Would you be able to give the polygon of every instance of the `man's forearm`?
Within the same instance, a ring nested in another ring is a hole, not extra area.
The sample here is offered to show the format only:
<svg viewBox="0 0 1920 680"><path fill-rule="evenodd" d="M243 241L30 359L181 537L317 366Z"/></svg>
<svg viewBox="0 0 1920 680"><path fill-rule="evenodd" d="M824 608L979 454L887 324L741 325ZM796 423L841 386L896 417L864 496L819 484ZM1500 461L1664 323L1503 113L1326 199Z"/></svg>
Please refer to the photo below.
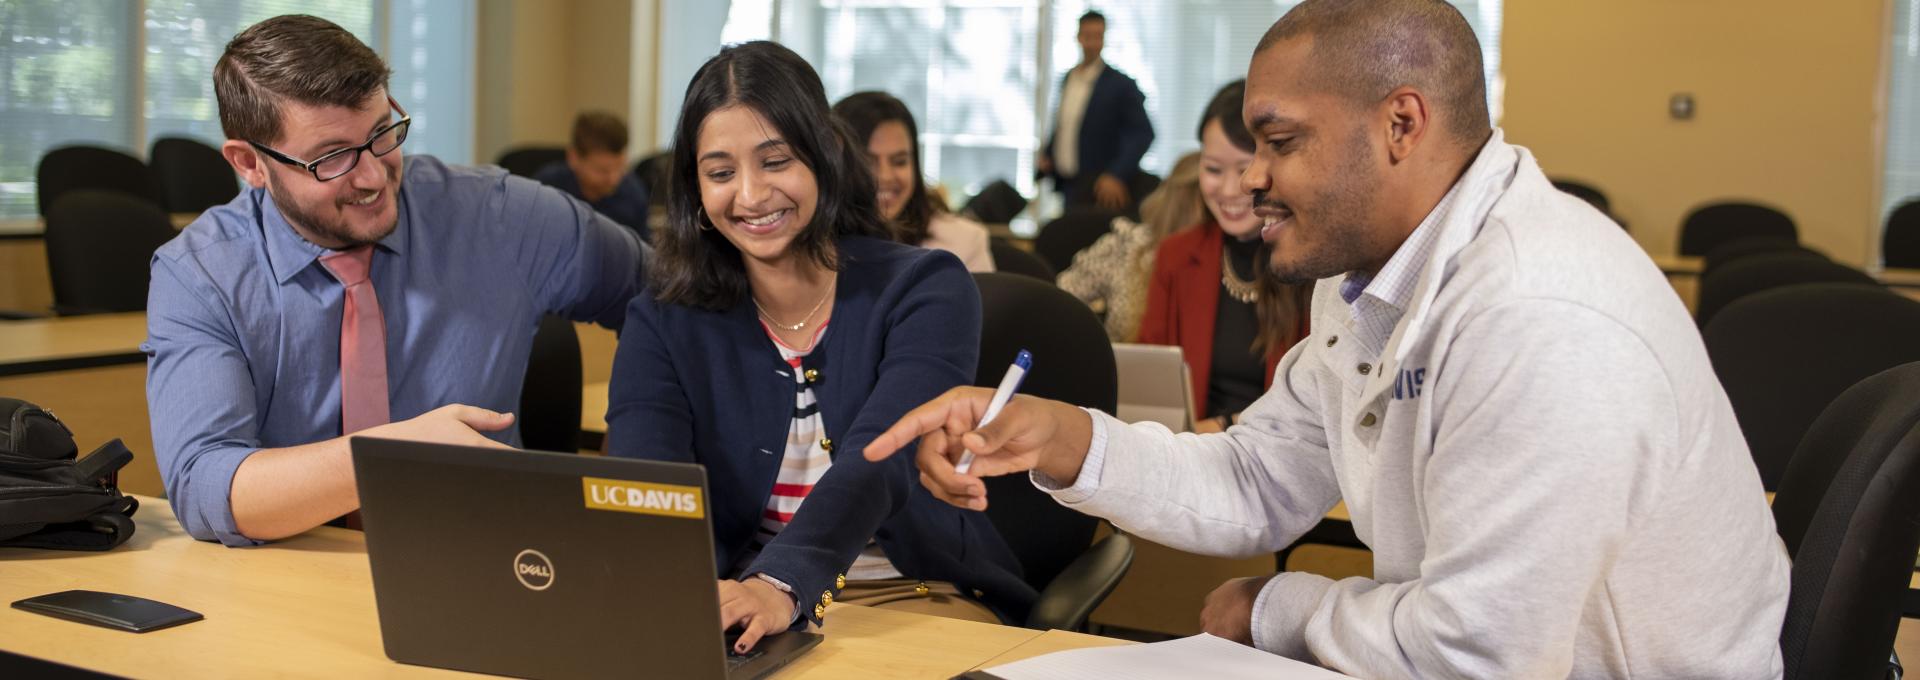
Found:
<svg viewBox="0 0 1920 680"><path fill-rule="evenodd" d="M260 450L247 457L235 471L228 498L236 525L243 535L258 540L275 540L299 534L358 508L359 504L346 436L300 446Z"/></svg>

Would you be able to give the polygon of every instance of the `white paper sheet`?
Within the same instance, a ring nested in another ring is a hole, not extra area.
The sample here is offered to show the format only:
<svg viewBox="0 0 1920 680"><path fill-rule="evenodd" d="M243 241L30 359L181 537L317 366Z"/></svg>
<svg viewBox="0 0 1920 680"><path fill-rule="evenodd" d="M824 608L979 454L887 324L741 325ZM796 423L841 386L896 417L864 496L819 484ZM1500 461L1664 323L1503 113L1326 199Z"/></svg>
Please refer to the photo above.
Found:
<svg viewBox="0 0 1920 680"><path fill-rule="evenodd" d="M1108 680L1156 680L1166 678L1184 678L1286 680L1325 680L1351 677L1322 668L1269 653L1207 634L1158 643L1078 649L1058 652L985 669L988 673L1006 680L1075 680L1093 678Z"/></svg>

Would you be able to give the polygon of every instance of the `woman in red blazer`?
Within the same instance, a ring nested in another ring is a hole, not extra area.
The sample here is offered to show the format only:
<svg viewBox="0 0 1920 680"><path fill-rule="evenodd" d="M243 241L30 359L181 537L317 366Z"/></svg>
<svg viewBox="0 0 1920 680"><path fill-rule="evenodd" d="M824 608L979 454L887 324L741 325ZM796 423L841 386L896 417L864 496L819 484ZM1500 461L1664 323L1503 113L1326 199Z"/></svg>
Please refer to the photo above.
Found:
<svg viewBox="0 0 1920 680"><path fill-rule="evenodd" d="M1211 101L1200 125L1201 157L1200 189L1207 212L1206 220L1168 237L1159 245L1138 342L1180 346L1192 374L1197 432L1221 431L1270 386L1279 357L1308 333L1308 308L1312 285L1285 285L1274 281L1264 265L1269 253L1259 237L1260 219L1253 214L1251 197L1240 190L1239 177L1251 161L1255 143L1241 118L1245 81L1227 84Z"/></svg>

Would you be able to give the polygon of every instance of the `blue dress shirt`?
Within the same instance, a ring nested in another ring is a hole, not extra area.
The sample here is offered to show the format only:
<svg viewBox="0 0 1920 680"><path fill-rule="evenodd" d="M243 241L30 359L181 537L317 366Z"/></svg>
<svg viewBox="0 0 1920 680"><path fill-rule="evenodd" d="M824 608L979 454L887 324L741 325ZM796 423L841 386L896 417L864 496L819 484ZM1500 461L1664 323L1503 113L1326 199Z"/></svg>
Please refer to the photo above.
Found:
<svg viewBox="0 0 1920 680"><path fill-rule="evenodd" d="M650 243L649 207L650 195L648 189L631 170L622 177L611 194L589 204L597 211L616 222L632 229L644 240ZM533 175L535 180L559 189L574 197L584 200L577 176L565 161L556 161L544 166Z"/></svg>
<svg viewBox="0 0 1920 680"><path fill-rule="evenodd" d="M344 289L316 260L328 251L298 236L264 189L253 188L206 212L153 256L148 310L148 398L155 453L175 514L192 537L238 546L260 543L239 534L228 499L233 475L244 460L259 449L302 445L342 436L339 361ZM395 231L376 245L370 272L385 322L390 415L397 422L455 402L503 412L516 411L537 323L548 312L619 328L650 251L634 234L558 191L494 168L449 167L431 156L406 157ZM517 426L488 436L505 443L518 443Z"/></svg>

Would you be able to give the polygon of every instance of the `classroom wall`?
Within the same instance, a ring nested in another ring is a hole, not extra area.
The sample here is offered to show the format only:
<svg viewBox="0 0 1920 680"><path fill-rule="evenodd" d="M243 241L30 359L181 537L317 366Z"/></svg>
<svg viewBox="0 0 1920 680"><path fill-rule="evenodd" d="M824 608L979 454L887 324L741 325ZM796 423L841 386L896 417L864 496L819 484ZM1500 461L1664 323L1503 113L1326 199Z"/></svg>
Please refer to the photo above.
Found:
<svg viewBox="0 0 1920 680"><path fill-rule="evenodd" d="M507 148L525 145L565 145L575 113L592 107L629 118L632 15L634 0L544 0L539 2L481 0L479 18L478 89L476 119L476 159L489 163Z"/></svg>
<svg viewBox="0 0 1920 680"><path fill-rule="evenodd" d="M1652 254L1676 253L1679 222L1692 207L1713 199L1745 197L1773 204L1796 218L1803 241L1843 262L1858 265L1877 259L1882 142L1883 53L1888 42L1891 5L1885 0L1853 0L1810 7L1798 0L1516 0L1505 4L1503 59L1506 82L1504 127L1510 141L1532 148L1549 175L1583 180L1604 190L1641 244ZM1692 92L1697 106L1693 120L1670 119L1667 100L1676 92Z"/></svg>

